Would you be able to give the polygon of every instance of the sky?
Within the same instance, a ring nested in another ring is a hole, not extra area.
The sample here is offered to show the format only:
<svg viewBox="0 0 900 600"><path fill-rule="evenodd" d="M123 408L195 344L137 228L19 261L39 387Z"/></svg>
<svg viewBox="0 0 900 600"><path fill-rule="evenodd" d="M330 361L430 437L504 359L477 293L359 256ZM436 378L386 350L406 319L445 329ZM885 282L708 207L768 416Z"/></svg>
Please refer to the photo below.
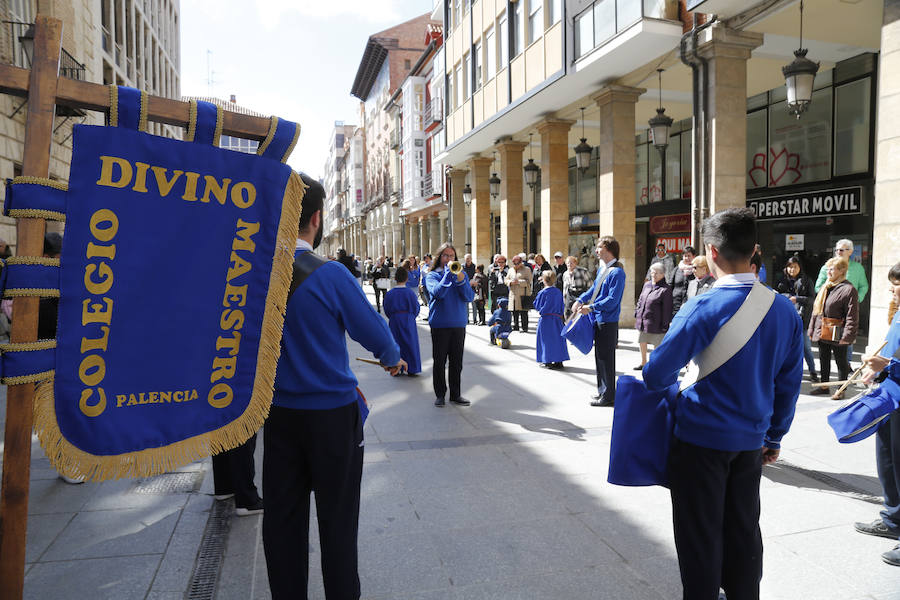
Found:
<svg viewBox="0 0 900 600"><path fill-rule="evenodd" d="M216 96L226 100L234 93L238 104L266 115L275 115L301 124L301 135L288 164L316 178L323 176L330 134L336 120L358 125L359 101L349 94L369 36L382 30L430 11L433 0L181 0L181 93L185 96Z"/></svg>

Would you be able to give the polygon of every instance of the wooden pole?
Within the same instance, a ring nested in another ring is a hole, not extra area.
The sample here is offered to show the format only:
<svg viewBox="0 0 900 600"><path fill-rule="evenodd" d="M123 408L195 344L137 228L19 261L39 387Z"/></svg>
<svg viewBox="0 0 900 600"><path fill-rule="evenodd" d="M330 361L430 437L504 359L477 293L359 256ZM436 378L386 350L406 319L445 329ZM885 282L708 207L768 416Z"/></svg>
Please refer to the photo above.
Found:
<svg viewBox="0 0 900 600"><path fill-rule="evenodd" d="M8 387L2 481L0 492L0 600L19 600L23 594L33 415L34 383ZM48 177L61 45L62 22L38 14L36 19L34 46L29 87L22 173L27 176ZM35 297L14 298L11 342L31 342L37 339L39 298ZM17 254L24 256L42 256L45 224L44 219L17 219Z"/></svg>

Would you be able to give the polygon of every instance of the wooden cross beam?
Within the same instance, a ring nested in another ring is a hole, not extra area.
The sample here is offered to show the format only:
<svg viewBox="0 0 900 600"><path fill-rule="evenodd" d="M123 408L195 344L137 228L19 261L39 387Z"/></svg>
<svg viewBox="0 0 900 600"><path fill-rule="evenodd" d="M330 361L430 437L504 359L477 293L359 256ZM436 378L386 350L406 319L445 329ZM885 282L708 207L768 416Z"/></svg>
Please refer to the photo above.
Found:
<svg viewBox="0 0 900 600"><path fill-rule="evenodd" d="M110 96L108 86L59 77L62 27L61 21L39 14L36 18L32 65L31 70L0 64L0 92L27 98L28 107L25 135L22 172L25 176L48 177L55 105L101 111L109 110ZM8 386L2 481L0 492L0 600L20 600L23 594L33 415L34 383ZM15 318L12 323L11 342L31 342L37 339L39 298L16 297L13 306ZM270 119L224 111L223 134L263 141L268 133ZM155 96L148 96L148 120L187 127L189 120L189 103ZM18 255L42 256L45 230L44 219L19 218L17 224Z"/></svg>

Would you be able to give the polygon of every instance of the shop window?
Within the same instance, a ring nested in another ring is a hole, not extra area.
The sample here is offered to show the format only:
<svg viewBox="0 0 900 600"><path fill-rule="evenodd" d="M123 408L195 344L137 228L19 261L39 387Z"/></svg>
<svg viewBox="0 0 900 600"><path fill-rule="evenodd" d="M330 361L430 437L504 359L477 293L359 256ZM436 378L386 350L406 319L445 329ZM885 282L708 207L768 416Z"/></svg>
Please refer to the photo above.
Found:
<svg viewBox="0 0 900 600"><path fill-rule="evenodd" d="M867 78L835 87L835 122L834 143L835 147L834 172L836 176L867 172L869 167L870 127L870 102L871 78Z"/></svg>
<svg viewBox="0 0 900 600"><path fill-rule="evenodd" d="M659 151L654 147L648 145L648 201L650 204L662 201L662 178L661 157Z"/></svg>
<svg viewBox="0 0 900 600"><path fill-rule="evenodd" d="M681 136L681 199L690 199L692 194L692 136L690 130L686 130Z"/></svg>
<svg viewBox="0 0 900 600"><path fill-rule="evenodd" d="M811 104L799 120L787 111L784 101L772 105L769 110L768 184L771 188L809 182L831 179L832 95L832 88L827 88L813 93Z"/></svg>
<svg viewBox="0 0 900 600"><path fill-rule="evenodd" d="M680 174L681 170L680 163L680 151L681 139L686 136L680 135L670 136L669 143L666 152L666 200L680 198Z"/></svg>
<svg viewBox="0 0 900 600"><path fill-rule="evenodd" d="M616 32L616 4L615 0L600 0L594 4L593 10L594 30L594 45L598 45L604 41L614 36Z"/></svg>
<svg viewBox="0 0 900 600"><path fill-rule="evenodd" d="M767 139L767 110L760 110L747 115L747 142L746 165L747 171L746 186L748 190L767 186L768 173L767 164L768 160Z"/></svg>
<svg viewBox="0 0 900 600"><path fill-rule="evenodd" d="M636 203L639 205L645 205L649 203L648 174L648 145L645 143L639 143L635 149L636 154L635 161Z"/></svg>

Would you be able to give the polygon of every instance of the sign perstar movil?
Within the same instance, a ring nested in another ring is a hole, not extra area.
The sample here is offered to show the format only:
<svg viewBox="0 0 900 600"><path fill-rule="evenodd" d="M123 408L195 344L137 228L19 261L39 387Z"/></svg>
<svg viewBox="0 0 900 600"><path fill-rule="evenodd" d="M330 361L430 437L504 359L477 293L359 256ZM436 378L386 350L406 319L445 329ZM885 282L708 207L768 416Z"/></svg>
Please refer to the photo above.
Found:
<svg viewBox="0 0 900 600"><path fill-rule="evenodd" d="M861 187L856 187L805 192L747 200L746 205L754 210L758 220L791 219L857 214L861 213Z"/></svg>

